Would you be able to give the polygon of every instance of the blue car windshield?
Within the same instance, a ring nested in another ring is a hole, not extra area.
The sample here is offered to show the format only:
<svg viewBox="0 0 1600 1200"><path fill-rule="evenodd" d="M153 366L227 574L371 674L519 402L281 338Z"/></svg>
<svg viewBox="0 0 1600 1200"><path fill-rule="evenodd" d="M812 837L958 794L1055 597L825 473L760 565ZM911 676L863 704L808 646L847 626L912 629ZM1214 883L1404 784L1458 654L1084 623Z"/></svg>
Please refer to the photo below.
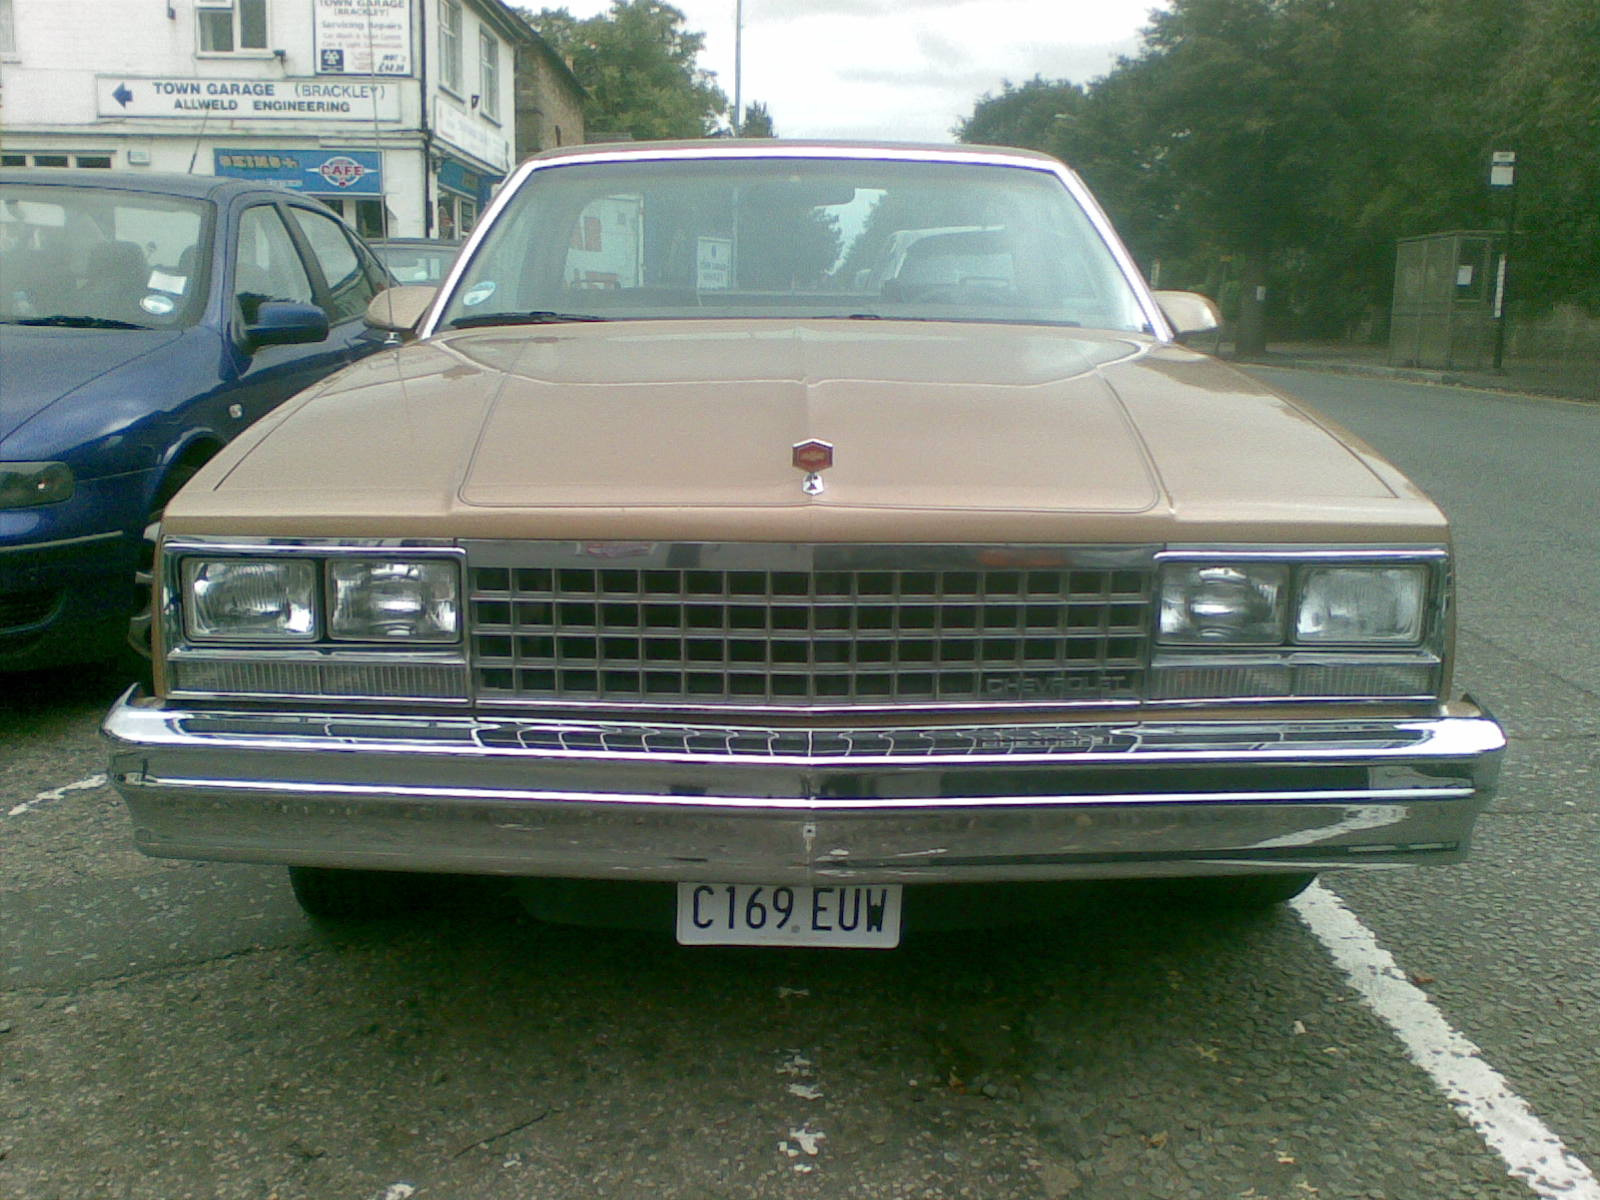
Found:
<svg viewBox="0 0 1600 1200"><path fill-rule="evenodd" d="M113 187L4 184L0 194L0 322L87 328L176 328L194 324L203 312L210 239L209 204L199 201Z"/></svg>
<svg viewBox="0 0 1600 1200"><path fill-rule="evenodd" d="M709 157L646 157L555 165L532 172L496 216L442 312L443 328L573 319L834 318L1031 323L1137 331L1148 323L1133 290L1093 221L1051 170L963 162L813 157Z"/></svg>

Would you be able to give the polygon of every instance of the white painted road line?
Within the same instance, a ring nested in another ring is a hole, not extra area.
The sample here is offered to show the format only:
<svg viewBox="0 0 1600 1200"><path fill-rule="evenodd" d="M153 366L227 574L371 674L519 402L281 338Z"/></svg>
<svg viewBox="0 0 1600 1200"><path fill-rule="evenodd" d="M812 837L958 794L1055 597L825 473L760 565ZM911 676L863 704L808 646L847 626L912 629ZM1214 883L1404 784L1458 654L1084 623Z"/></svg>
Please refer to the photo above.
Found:
<svg viewBox="0 0 1600 1200"><path fill-rule="evenodd" d="M1483 1060L1480 1048L1451 1028L1424 992L1411 983L1391 955L1334 893L1317 883L1290 902L1296 913L1328 950L1353 987L1402 1042L1412 1060L1426 1072L1454 1106L1507 1164L1511 1176L1521 1179L1543 1200L1600 1200L1600 1181L1510 1088L1505 1079Z"/></svg>
<svg viewBox="0 0 1600 1200"><path fill-rule="evenodd" d="M52 789L38 793L31 801L25 801L15 805L6 814L12 817L21 815L45 804L64 798L68 793L91 790L104 786L107 782L107 775L98 774Z"/></svg>

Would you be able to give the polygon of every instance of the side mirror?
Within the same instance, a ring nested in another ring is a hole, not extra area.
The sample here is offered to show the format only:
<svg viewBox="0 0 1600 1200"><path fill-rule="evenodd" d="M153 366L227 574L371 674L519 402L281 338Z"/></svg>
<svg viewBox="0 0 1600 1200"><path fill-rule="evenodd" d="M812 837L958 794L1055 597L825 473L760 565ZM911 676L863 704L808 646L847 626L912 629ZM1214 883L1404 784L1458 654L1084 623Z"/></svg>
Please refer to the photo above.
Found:
<svg viewBox="0 0 1600 1200"><path fill-rule="evenodd" d="M258 307L253 321L246 326L245 334L248 347L252 350L273 345L310 344L326 340L331 329L326 312L316 305L297 302L263 301Z"/></svg>
<svg viewBox="0 0 1600 1200"><path fill-rule="evenodd" d="M411 334L438 294L438 287L426 285L400 285L377 293L368 304L365 316L366 323L373 328L401 334Z"/></svg>
<svg viewBox="0 0 1600 1200"><path fill-rule="evenodd" d="M1154 296L1177 336L1217 329L1221 323L1220 312L1213 301L1199 293L1179 291L1155 291Z"/></svg>

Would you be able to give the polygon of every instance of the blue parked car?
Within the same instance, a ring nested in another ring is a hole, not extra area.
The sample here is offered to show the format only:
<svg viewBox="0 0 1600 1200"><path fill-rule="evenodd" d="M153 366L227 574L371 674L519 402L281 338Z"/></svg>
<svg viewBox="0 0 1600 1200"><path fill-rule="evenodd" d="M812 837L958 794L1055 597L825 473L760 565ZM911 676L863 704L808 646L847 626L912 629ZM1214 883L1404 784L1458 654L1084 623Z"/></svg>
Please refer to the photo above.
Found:
<svg viewBox="0 0 1600 1200"><path fill-rule="evenodd" d="M225 442L292 394L385 343L362 319L369 299L393 281L371 252L326 206L288 191L211 177L45 169L0 169L0 671L115 657L147 602L154 524L168 498Z"/></svg>

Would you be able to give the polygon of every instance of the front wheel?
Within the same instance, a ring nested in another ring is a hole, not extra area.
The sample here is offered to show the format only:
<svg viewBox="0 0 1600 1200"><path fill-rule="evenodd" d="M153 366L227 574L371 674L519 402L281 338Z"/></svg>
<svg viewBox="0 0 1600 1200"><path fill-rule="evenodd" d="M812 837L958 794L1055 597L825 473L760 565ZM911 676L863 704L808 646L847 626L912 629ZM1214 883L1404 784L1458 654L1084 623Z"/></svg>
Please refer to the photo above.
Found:
<svg viewBox="0 0 1600 1200"><path fill-rule="evenodd" d="M422 877L412 873L292 866L288 870L291 888L302 910L312 918L330 921L369 920L400 914L418 907L422 891Z"/></svg>

